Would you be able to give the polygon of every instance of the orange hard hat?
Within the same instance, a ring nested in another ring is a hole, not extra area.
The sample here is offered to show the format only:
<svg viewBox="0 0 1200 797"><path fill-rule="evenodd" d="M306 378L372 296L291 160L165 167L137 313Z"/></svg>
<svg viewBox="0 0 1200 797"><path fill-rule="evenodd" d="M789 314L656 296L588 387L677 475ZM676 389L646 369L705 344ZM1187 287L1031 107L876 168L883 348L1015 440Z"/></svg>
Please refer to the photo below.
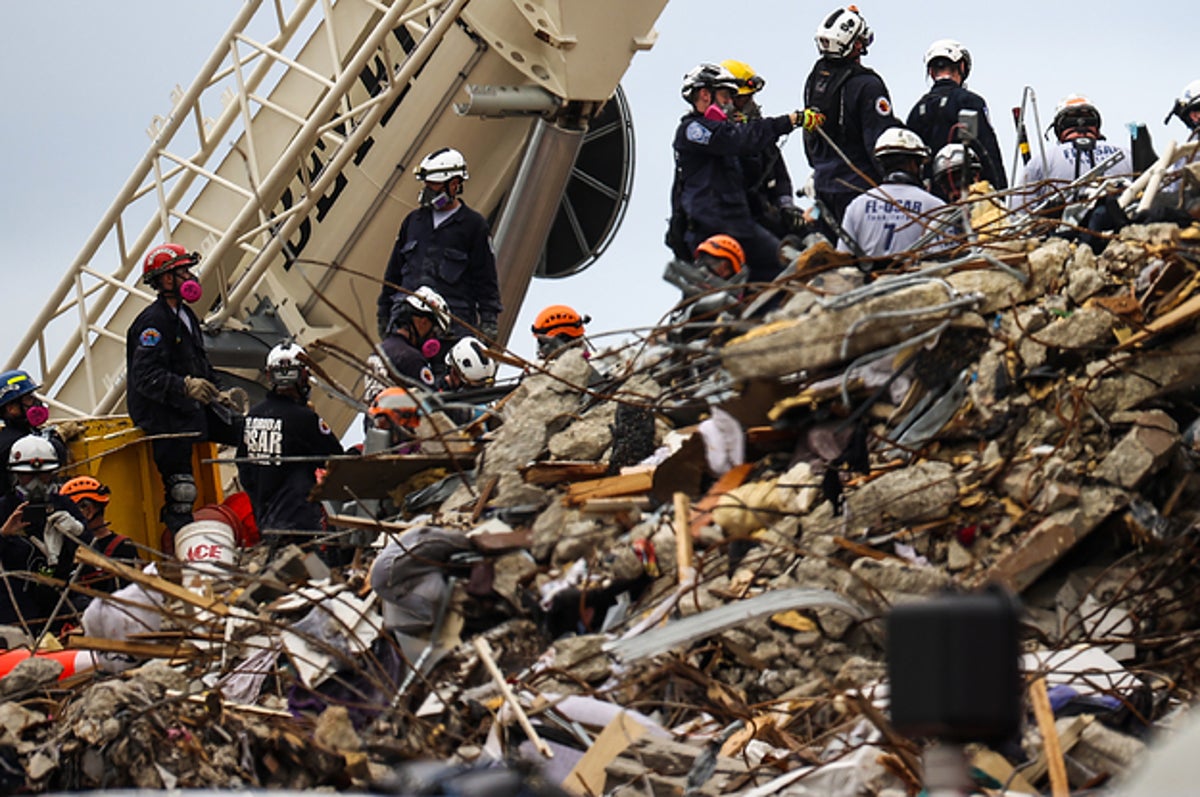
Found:
<svg viewBox="0 0 1200 797"><path fill-rule="evenodd" d="M584 333L584 325L591 321L590 317L581 315L571 307L564 305L551 305L539 312L531 329L535 336L544 336L548 337L563 336L574 338L581 337Z"/></svg>
<svg viewBox="0 0 1200 797"><path fill-rule="evenodd" d="M77 503L85 498L102 504L108 503L110 499L110 489L94 478L89 476L79 476L69 480L60 487L59 494L70 498Z"/></svg>
<svg viewBox="0 0 1200 797"><path fill-rule="evenodd" d="M416 400L402 387L388 387L381 391L373 400L368 410L368 415L373 418L381 415L387 417L395 426L413 429L420 424L420 411Z"/></svg>
<svg viewBox="0 0 1200 797"><path fill-rule="evenodd" d="M717 234L710 237L698 245L694 253L697 258L702 253L726 260L732 264L734 274L740 273L744 267L746 261L743 248L735 238L725 234Z"/></svg>

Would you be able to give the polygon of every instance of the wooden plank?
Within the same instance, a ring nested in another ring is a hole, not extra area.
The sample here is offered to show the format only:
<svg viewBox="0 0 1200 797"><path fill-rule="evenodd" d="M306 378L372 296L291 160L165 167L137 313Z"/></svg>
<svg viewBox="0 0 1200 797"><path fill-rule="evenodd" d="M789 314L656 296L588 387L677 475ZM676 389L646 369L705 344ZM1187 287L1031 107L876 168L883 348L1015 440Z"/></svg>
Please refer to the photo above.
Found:
<svg viewBox="0 0 1200 797"><path fill-rule="evenodd" d="M453 473L454 460L450 456L398 455L384 455L350 459L331 460L325 477L312 491L311 500L318 501L324 500L343 501L356 497L362 499L380 499L388 497L390 492L416 474L429 469L444 468ZM472 467L470 457L461 457L459 461L465 469Z"/></svg>
<svg viewBox="0 0 1200 797"><path fill-rule="evenodd" d="M583 797L588 797L605 793L606 775L606 767L634 742L647 732L646 727L630 718L629 714L623 711L617 714L602 731L587 752L576 764L561 784L566 790Z"/></svg>
<svg viewBox="0 0 1200 797"><path fill-rule="evenodd" d="M92 637L81 635L70 635L67 639L68 648L73 649L120 653L143 658L191 658L199 654L199 650L193 646L180 644L159 644L147 642L118 640Z"/></svg>
<svg viewBox="0 0 1200 797"><path fill-rule="evenodd" d="M469 521L473 524L477 523L499 482L499 475L493 475L488 478L480 492Z"/></svg>
<svg viewBox="0 0 1200 797"><path fill-rule="evenodd" d="M1159 334L1200 317L1200 294L1192 297L1174 309L1147 324L1143 329L1118 346L1117 351L1126 350L1136 346Z"/></svg>
<svg viewBox="0 0 1200 797"><path fill-rule="evenodd" d="M1009 761L1001 755L992 750L982 747L971 756L971 764L997 781L1003 783L1009 784L1011 790L1030 795L1037 795L1038 791L1021 772L1016 771Z"/></svg>
<svg viewBox="0 0 1200 797"><path fill-rule="evenodd" d="M563 501L568 505L578 505L590 499L610 497L648 492L653 484L653 470L645 470L592 480L579 482L570 485Z"/></svg>
<svg viewBox="0 0 1200 797"><path fill-rule="evenodd" d="M1047 762L1052 794L1053 797L1069 797L1070 789L1061 746L1048 696L1045 679L1037 678L1031 683L1029 688L1031 703L1042 739L1044 756Z"/></svg>
<svg viewBox="0 0 1200 797"><path fill-rule="evenodd" d="M890 558L895 558L884 552L879 551L866 545L861 544L840 536L834 536L833 541L835 545L859 556L869 558L877 561Z"/></svg>
<svg viewBox="0 0 1200 797"><path fill-rule="evenodd" d="M231 609L221 600L214 598L206 598L187 588L156 576L148 575L139 570L108 558L86 546L80 546L76 549L75 560L83 564L101 569L114 574L127 581L133 582L189 604L221 616L227 616Z"/></svg>
<svg viewBox="0 0 1200 797"><path fill-rule="evenodd" d="M679 584L683 583L689 578L694 578L693 556L694 556L692 535L690 531L690 509L688 496L684 493L678 491L674 496L674 524L676 544L676 558Z"/></svg>
<svg viewBox="0 0 1200 797"><path fill-rule="evenodd" d="M532 463L519 469L524 481L529 484L544 486L576 481L602 478L609 472L607 463L576 461L547 461Z"/></svg>
<svg viewBox="0 0 1200 797"><path fill-rule="evenodd" d="M711 512L717 506L722 495L743 484L755 466L751 463L746 463L732 468L724 474L713 484L705 495L695 504L696 514L690 523L690 530L693 537L697 536L702 528L711 523Z"/></svg>

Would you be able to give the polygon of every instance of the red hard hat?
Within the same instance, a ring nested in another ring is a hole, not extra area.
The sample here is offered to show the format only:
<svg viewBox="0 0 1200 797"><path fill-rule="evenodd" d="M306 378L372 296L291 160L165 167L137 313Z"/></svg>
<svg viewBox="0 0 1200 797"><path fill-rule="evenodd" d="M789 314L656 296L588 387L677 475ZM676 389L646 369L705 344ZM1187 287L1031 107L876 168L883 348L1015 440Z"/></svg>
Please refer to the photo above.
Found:
<svg viewBox="0 0 1200 797"><path fill-rule="evenodd" d="M145 257L143 263L143 282L148 284L159 275L184 266L193 266L199 263L199 253L190 252L184 247L178 244L162 244L152 249Z"/></svg>

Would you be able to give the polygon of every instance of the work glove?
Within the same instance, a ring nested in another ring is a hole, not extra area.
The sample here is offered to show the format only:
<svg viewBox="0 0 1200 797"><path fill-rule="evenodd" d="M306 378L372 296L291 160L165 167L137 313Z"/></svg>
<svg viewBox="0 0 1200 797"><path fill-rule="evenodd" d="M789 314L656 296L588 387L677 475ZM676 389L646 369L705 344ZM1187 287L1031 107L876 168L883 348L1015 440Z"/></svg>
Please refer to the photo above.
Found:
<svg viewBox="0 0 1200 797"><path fill-rule="evenodd" d="M499 330L498 325L498 320L497 316L481 316L478 327L483 336L490 341L494 341L497 339Z"/></svg>
<svg viewBox="0 0 1200 797"><path fill-rule="evenodd" d="M65 510L58 510L47 517L43 535L43 539L47 561L51 566L56 565L60 557L65 540L69 537L77 538L84 530L84 525Z"/></svg>
<svg viewBox="0 0 1200 797"><path fill-rule="evenodd" d="M796 206L790 205L780 207L780 214L783 224L787 231L792 233L801 231L805 228L806 222L803 210Z"/></svg>
<svg viewBox="0 0 1200 797"><path fill-rule="evenodd" d="M240 387L234 387L227 390L220 391L216 400L220 405L228 408L242 415L246 414L249 403L249 399L248 395L244 389Z"/></svg>
<svg viewBox="0 0 1200 797"><path fill-rule="evenodd" d="M825 115L818 110L810 108L806 108L794 112L796 118L795 127L802 127L805 131L810 132L823 125L826 119Z"/></svg>
<svg viewBox="0 0 1200 797"><path fill-rule="evenodd" d="M216 386L208 380L200 377L186 376L184 379L185 393L188 397L197 401L203 404L209 404L219 396L220 392Z"/></svg>
<svg viewBox="0 0 1200 797"><path fill-rule="evenodd" d="M69 442L77 438L82 438L86 432L86 427L82 422L71 420L67 420L57 423L54 428L57 432L64 442Z"/></svg>

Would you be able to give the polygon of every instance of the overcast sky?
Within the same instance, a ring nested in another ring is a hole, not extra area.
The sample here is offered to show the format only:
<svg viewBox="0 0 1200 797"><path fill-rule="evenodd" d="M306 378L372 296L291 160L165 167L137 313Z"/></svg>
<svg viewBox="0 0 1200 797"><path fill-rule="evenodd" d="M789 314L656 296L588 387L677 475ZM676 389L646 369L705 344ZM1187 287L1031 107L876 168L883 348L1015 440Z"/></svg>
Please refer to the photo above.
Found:
<svg viewBox="0 0 1200 797"><path fill-rule="evenodd" d="M24 333L148 146L147 127L153 115L168 112L172 87L188 85L241 5L233 0L123 0L107 3L62 0L8 1L0 56L0 86L6 123L0 130L5 157L0 163L0 254L6 290L0 295L0 331L12 341ZM968 86L988 99L1010 174L1014 140L1011 112L1026 85L1034 87L1045 123L1064 94L1083 92L1100 108L1109 138L1126 138L1125 122L1147 122L1156 146L1186 137L1179 121L1162 122L1180 88L1200 76L1190 4L1093 2L895 2L858 4L877 38L864 62L883 75L902 118L927 87L922 68L922 52L935 38L957 38L969 47L976 64ZM512 346L527 357L533 350L527 331L537 309L549 303L568 303L593 317L591 332L654 324L679 295L660 278L668 254L662 243L671 173L671 138L685 106L679 96L680 77L697 62L733 58L750 63L768 82L759 98L768 113L784 113L800 105L804 80L816 57L812 37L819 20L837 5L796 0L749 0L740 4L710 0L673 0L659 18L657 46L636 56L624 82L635 116L638 170L632 202L619 236L604 257L586 273L564 280L536 282L521 312ZM785 144L784 154L797 187L809 176L798 134ZM388 252L380 252L381 273Z"/></svg>

